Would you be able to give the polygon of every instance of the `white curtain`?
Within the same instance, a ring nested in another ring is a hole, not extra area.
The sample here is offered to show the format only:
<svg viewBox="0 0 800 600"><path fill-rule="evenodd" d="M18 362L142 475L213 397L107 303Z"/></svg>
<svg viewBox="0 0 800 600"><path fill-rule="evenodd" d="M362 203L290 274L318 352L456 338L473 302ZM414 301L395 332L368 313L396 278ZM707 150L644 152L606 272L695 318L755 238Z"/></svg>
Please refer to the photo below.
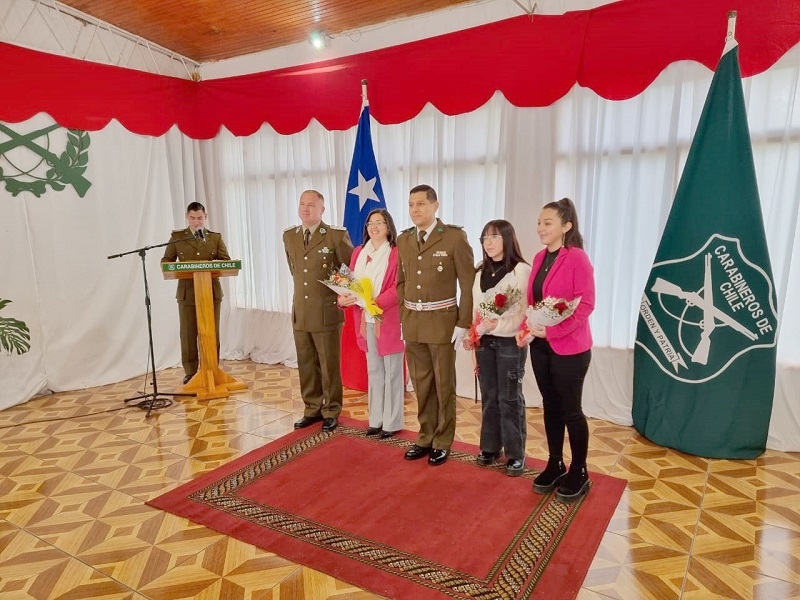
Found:
<svg viewBox="0 0 800 600"><path fill-rule="evenodd" d="M62 190L48 189L40 198L28 191L15 196L0 184L2 219L0 242L0 298L12 300L0 313L0 318L12 318L25 322L31 333L31 349L23 354L0 352L0 409L10 407L42 392L81 389L123 380L144 373L148 368L149 350L142 259L138 253L110 260L108 256L167 241L171 229L184 224L185 205L196 197L193 143L174 130L157 139L132 134L113 121L104 130L89 133L88 162L84 177L92 184L83 198L70 186ZM159 263L163 247L144 252L151 301L156 367L174 366L179 360L179 350L175 282L162 279ZM42 176L41 160L26 148L18 147L0 158L4 175L25 179L21 172ZM35 131L54 123L48 115L40 115L25 122L6 125L20 135ZM34 141L58 154L66 147L66 130L62 128Z"/></svg>
<svg viewBox="0 0 800 600"><path fill-rule="evenodd" d="M479 258L478 234L486 220L503 217L514 223L526 257L540 248L535 232L536 217L543 203L565 196L575 199L586 244L596 270L597 306L591 322L596 344L585 396L586 414L624 424L631 424L632 356L639 302L712 77L711 71L696 63L684 62L669 66L644 93L628 101L612 102L578 86L552 107L514 108L499 93L473 113L450 117L428 105L418 117L404 124L384 126L372 121L373 142L388 206L400 229L410 225L405 205L410 187L427 182L439 191L443 221L464 225ZM328 132L313 120L305 131L289 136L278 135L268 127L245 139L225 133L201 144L204 173L214 173L212 198L220 198L228 227L226 234L232 253L244 260L245 270L234 282L223 330L223 356L295 365L289 318L291 287L280 238L281 230L297 223L296 206L300 191L313 187L326 195L326 221L341 224L355 130ZM800 300L798 213L800 209L800 103L798 99L800 47L793 49L769 71L743 81L766 229L778 294L781 331L778 349L779 372L769 444L774 448L800 450L800 411L789 398L789 390L800 385L800 319L795 311L784 309ZM474 392L470 358L459 352L459 394L471 396ZM530 369L524 388L528 405L539 405L540 399Z"/></svg>

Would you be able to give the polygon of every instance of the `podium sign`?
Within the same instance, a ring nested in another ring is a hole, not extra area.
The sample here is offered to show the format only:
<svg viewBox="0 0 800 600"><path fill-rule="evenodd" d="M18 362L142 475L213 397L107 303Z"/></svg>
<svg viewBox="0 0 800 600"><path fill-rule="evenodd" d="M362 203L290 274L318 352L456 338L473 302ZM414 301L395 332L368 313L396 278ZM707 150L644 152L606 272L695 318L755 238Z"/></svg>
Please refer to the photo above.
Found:
<svg viewBox="0 0 800 600"><path fill-rule="evenodd" d="M241 268L241 260L231 260L229 261L204 261L168 262L162 263L162 270L164 279L176 279L193 278L194 273L210 272L212 276L233 276L237 275Z"/></svg>
<svg viewBox="0 0 800 600"><path fill-rule="evenodd" d="M236 276L241 268L241 260L229 261L214 261L168 262L162 263L162 272L165 279L193 279L199 344L199 369L189 382L183 386L182 391L195 394L198 399L226 398L233 392L246 390L248 386L219 368L217 352L217 335L213 304L212 277Z"/></svg>

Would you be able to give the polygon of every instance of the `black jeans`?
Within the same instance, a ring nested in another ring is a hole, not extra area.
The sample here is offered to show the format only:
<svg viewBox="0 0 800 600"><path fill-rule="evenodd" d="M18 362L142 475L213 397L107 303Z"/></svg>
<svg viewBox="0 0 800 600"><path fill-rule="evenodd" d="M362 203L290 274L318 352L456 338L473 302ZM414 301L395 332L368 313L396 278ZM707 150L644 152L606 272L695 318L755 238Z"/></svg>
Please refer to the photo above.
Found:
<svg viewBox="0 0 800 600"><path fill-rule="evenodd" d="M483 335L476 352L482 401L482 420L480 438L481 451L493 453L504 449L507 459L525 459L526 421L524 398L522 394L522 382L524 374L527 348L518 348L514 337L499 337L491 335Z"/></svg>
<svg viewBox="0 0 800 600"><path fill-rule="evenodd" d="M591 350L573 355L560 355L555 353L549 343L545 339L537 338L531 343L531 360L536 381L543 398L544 422L550 459L562 459L565 428L569 435L572 463L577 466L585 466L588 452L588 424L582 410L582 395L583 385L591 359Z"/></svg>

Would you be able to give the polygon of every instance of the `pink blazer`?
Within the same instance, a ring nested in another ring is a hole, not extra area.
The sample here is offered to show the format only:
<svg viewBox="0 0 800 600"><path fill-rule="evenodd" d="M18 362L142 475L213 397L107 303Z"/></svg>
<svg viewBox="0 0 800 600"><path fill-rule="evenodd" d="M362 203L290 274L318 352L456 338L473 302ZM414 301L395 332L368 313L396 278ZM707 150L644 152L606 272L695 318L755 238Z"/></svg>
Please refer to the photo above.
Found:
<svg viewBox="0 0 800 600"><path fill-rule="evenodd" d="M593 268L586 253L582 249L562 247L553 265L548 272L543 284L543 296L562 298L569 301L580 295L581 301L574 313L559 324L547 328L547 339L554 351L561 355L571 355L580 353L592 348L593 342L588 318L593 311L595 301L595 289ZM545 247L533 257L532 270L528 284L528 303L533 304L542 298L533 298L533 282L544 260L547 251Z"/></svg>
<svg viewBox="0 0 800 600"><path fill-rule="evenodd" d="M400 319L397 297L398 252L397 247L392 247L389 257L389 263L383 280L381 289L375 300L376 304L383 310L382 321L375 323L375 332L377 340L377 349L380 356L403 352L405 348L404 343L401 338ZM366 333L366 323L362 307L354 306L349 308L355 311L356 323L360 324L356 329L357 344L363 351L367 352ZM349 267L354 271L357 259L363 248L363 244L354 250Z"/></svg>

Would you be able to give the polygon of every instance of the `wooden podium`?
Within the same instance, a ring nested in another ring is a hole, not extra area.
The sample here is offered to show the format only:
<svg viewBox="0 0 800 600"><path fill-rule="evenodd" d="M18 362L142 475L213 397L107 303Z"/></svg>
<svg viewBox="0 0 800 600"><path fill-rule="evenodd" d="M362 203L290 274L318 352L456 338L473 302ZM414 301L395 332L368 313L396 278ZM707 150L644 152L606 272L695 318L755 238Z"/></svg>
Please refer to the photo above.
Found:
<svg viewBox="0 0 800 600"><path fill-rule="evenodd" d="M163 279L193 279L199 342L199 369L189 382L183 386L182 391L196 395L198 399L227 398L231 393L248 389L246 384L236 379L219 368L217 352L217 336L214 311L212 287L212 277L236 276L241 268L241 260L220 261L168 262L162 264Z"/></svg>

